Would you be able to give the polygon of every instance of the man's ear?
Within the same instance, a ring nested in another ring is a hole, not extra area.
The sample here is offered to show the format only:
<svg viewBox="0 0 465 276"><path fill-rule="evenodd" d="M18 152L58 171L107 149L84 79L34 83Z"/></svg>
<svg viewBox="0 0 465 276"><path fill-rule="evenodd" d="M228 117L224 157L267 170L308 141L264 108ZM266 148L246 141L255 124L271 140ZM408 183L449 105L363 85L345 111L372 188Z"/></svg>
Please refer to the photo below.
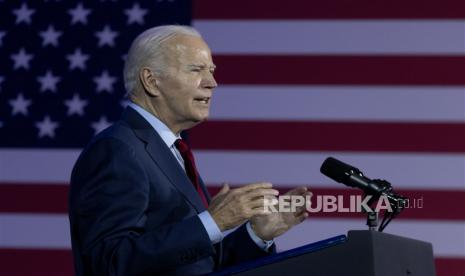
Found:
<svg viewBox="0 0 465 276"><path fill-rule="evenodd" d="M155 97L159 96L158 81L158 76L150 69L146 67L143 67L139 72L139 78L144 88L144 89L150 96Z"/></svg>

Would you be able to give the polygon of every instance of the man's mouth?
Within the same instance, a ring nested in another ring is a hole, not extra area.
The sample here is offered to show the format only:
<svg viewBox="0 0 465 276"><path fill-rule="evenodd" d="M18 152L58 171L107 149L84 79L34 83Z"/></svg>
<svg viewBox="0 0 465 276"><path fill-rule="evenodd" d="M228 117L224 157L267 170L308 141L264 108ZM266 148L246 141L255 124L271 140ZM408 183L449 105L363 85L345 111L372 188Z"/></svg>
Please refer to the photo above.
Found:
<svg viewBox="0 0 465 276"><path fill-rule="evenodd" d="M205 104L208 104L210 100L210 97L203 97L199 98L196 98L195 101L198 101Z"/></svg>

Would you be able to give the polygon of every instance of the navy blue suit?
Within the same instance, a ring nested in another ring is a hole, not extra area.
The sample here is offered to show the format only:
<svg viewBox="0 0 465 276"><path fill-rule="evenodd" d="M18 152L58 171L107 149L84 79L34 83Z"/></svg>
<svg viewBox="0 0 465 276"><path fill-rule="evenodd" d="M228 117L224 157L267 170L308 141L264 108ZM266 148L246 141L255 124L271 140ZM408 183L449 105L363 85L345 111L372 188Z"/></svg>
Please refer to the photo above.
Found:
<svg viewBox="0 0 465 276"><path fill-rule="evenodd" d="M96 136L81 154L72 172L69 202L69 213L73 253L75 263L76 275L126 275L196 275L210 272L217 269L268 254L259 248L248 235L245 226L240 227L218 244L213 246L206 231L197 214L205 210L200 198L186 174L170 150L150 124L133 109L127 108L123 114L123 118L108 129ZM205 187L202 183L206 196L210 199Z"/></svg>

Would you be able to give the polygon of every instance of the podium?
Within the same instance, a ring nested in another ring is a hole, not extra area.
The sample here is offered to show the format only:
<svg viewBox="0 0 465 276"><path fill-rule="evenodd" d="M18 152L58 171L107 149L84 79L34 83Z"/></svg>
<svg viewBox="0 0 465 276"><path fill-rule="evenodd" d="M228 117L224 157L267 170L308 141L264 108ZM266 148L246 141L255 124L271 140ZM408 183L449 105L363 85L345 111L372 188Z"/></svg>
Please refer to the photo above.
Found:
<svg viewBox="0 0 465 276"><path fill-rule="evenodd" d="M435 272L432 245L426 242L375 231L364 230L349 231L347 236L343 235L339 236L286 251L228 268L211 275L239 275L243 276L268 275L292 276L297 275L332 276L434 276Z"/></svg>

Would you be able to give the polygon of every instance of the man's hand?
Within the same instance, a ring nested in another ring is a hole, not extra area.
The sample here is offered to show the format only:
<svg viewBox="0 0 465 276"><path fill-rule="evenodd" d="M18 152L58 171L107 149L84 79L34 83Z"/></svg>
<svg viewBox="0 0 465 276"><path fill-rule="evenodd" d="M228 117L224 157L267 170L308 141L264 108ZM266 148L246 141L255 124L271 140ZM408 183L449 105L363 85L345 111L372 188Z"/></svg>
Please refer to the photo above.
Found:
<svg viewBox="0 0 465 276"><path fill-rule="evenodd" d="M295 212L275 212L269 213L265 215L257 215L251 218L250 222L253 230L257 236L264 240L271 240L276 237L281 235L287 231L294 226L301 223L303 221L308 217L306 210L307 200L305 205L296 208ZM284 195L299 196L310 196L313 194L308 191L306 187L299 187L288 192Z"/></svg>
<svg viewBox="0 0 465 276"><path fill-rule="evenodd" d="M263 182L251 184L235 189L230 189L226 183L216 196L212 198L208 211L222 232L235 227L243 223L252 217L258 215L265 215L264 202L264 197L277 196L279 191L272 189L272 184L270 183Z"/></svg>

